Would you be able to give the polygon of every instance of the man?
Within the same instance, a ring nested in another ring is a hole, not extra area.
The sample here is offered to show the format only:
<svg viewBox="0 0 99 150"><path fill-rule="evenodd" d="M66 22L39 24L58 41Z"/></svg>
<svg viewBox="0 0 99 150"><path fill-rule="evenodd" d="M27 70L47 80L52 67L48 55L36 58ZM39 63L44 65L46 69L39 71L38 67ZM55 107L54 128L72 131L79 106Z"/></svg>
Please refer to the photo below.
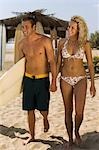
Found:
<svg viewBox="0 0 99 150"><path fill-rule="evenodd" d="M23 83L23 110L27 110L28 112L28 122L30 133L30 137L26 140L24 144L26 144L30 142L35 140L35 109L39 110L43 117L44 128L44 132L47 132L49 128L48 116L48 112L50 96L50 91L55 92L57 88L56 87L56 66L54 56L54 52L52 47L51 40L47 37L43 35L36 33L35 28L35 22L32 17L27 17L23 19L22 24L22 30L24 35L24 39L20 42L18 46L19 52L19 59L23 57L25 57L26 61L25 66L25 73ZM50 87L49 86L49 76L48 69L49 71L49 66L50 64L50 69L52 76Z"/></svg>

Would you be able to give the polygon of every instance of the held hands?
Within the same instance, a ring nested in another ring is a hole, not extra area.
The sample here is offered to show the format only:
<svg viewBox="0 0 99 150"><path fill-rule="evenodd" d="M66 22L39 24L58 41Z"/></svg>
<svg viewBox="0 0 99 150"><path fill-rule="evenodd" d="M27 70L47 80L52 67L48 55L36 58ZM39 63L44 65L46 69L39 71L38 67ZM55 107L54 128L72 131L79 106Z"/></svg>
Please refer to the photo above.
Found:
<svg viewBox="0 0 99 150"><path fill-rule="evenodd" d="M90 90L90 94L93 98L96 94L96 90L94 85L91 85Z"/></svg>
<svg viewBox="0 0 99 150"><path fill-rule="evenodd" d="M50 86L50 89L48 89L52 92L55 92L57 89L56 83L52 83Z"/></svg>

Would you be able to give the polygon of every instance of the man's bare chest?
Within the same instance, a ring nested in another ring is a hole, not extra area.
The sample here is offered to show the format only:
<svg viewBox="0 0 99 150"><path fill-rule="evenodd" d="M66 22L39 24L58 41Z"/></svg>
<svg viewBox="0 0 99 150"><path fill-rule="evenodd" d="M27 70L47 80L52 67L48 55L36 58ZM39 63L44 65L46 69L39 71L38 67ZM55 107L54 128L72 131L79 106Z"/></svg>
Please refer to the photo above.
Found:
<svg viewBox="0 0 99 150"><path fill-rule="evenodd" d="M23 51L26 56L29 56L34 57L39 55L43 55L45 52L44 46L40 44L27 44L25 45L24 46Z"/></svg>

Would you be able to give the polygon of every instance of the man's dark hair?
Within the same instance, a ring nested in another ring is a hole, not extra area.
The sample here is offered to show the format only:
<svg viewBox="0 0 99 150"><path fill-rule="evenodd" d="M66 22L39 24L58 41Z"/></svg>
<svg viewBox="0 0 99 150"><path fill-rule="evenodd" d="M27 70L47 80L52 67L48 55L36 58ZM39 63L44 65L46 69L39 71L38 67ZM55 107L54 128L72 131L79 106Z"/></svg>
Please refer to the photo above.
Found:
<svg viewBox="0 0 99 150"><path fill-rule="evenodd" d="M34 26L36 24L36 20L35 16L25 16L27 17L23 17L22 20L23 21L30 21L33 28L33 24Z"/></svg>

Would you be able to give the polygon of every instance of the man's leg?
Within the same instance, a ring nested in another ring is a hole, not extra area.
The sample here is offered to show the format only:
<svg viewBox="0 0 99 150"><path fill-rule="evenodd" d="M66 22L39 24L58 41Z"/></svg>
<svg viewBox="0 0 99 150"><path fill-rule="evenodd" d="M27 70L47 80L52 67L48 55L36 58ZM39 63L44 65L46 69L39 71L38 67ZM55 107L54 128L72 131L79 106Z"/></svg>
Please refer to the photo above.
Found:
<svg viewBox="0 0 99 150"><path fill-rule="evenodd" d="M24 145L28 144L30 142L35 140L35 111L33 110L29 111L28 112L28 123L30 135L28 139L24 141Z"/></svg>
<svg viewBox="0 0 99 150"><path fill-rule="evenodd" d="M48 111L40 111L41 115L42 113L43 118L44 130L44 132L48 132L49 128L48 115Z"/></svg>

